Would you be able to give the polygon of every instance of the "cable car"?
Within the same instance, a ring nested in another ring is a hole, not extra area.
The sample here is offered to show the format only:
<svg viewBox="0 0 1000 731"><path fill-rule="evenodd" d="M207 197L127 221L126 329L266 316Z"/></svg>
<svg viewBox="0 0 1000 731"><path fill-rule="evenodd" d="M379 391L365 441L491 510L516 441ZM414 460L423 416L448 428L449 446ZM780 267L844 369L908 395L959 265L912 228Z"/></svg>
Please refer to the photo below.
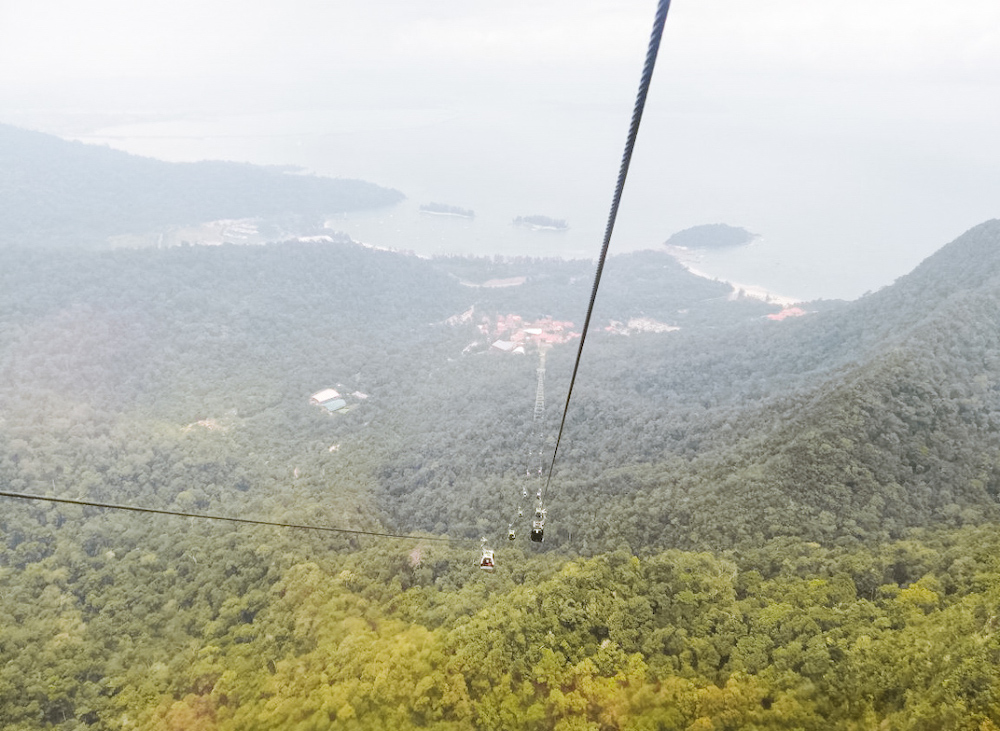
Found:
<svg viewBox="0 0 1000 731"><path fill-rule="evenodd" d="M546 517L546 509L539 504L536 508L530 534L530 541L541 543L543 541L545 517Z"/></svg>
<svg viewBox="0 0 1000 731"><path fill-rule="evenodd" d="M483 548L479 566L483 571L493 572L495 569L494 556L494 552L491 550Z"/></svg>
<svg viewBox="0 0 1000 731"><path fill-rule="evenodd" d="M481 540L481 547L482 551L479 566L483 571L493 572L495 568L494 551L487 548L487 540L485 536Z"/></svg>
<svg viewBox="0 0 1000 731"><path fill-rule="evenodd" d="M544 525L542 521L533 521L530 533L530 541L541 543L543 541L544 529Z"/></svg>

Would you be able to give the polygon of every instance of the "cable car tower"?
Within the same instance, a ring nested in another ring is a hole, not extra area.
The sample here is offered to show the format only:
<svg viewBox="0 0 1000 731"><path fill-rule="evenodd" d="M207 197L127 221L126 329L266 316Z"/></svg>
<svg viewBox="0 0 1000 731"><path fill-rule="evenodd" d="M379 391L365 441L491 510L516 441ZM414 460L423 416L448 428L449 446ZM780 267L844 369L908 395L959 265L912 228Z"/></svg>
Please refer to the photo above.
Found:
<svg viewBox="0 0 1000 731"><path fill-rule="evenodd" d="M539 347L540 360L537 375L536 397L533 417L534 435L534 440L537 444L539 460L536 474L538 479L542 476L544 464L543 452L544 444L544 434L542 428L542 423L544 415L544 385L547 344L540 342ZM536 506L529 538L534 542L542 542L543 538L546 511L543 505L541 491L540 489L536 491Z"/></svg>
<svg viewBox="0 0 1000 731"><path fill-rule="evenodd" d="M543 473L544 463L544 437L543 424L545 404L544 395L545 361L548 344L539 343L539 366L536 370L537 378L536 393L531 432L528 438L527 463L525 470L525 480L516 499L517 506L515 518L509 523L507 537L512 541L516 539L515 521L524 516L523 502L528 498L528 482L540 479ZM535 492L537 503L532 521L531 539L536 542L540 541L544 524L544 508L541 503L541 490L536 488ZM537 465L534 463L537 455Z"/></svg>
<svg viewBox="0 0 1000 731"><path fill-rule="evenodd" d="M536 426L536 431L538 431L538 424L544 414L544 389L545 367L547 344L541 342L539 346L540 362L537 371L537 383L533 422Z"/></svg>
<svg viewBox="0 0 1000 731"><path fill-rule="evenodd" d="M591 294L582 329L560 423L544 483L541 478L546 471L542 461L538 471L539 487L536 493L536 506L531 525L530 539L534 542L542 543L546 517L545 496L552 477L566 423L569 408L595 303L627 176L662 36L663 30L671 0L658 0L652 31L624 151L601 249L597 262ZM536 438L541 434L540 424L544 411L544 391L545 353L544 344L539 343L540 361L533 424ZM511 521L508 531L509 540L513 540L516 535ZM521 499L528 497L526 485L521 492ZM527 477L531 476L531 464L526 469ZM522 508L518 504L517 515L522 516ZM482 562L486 561L485 546Z"/></svg>

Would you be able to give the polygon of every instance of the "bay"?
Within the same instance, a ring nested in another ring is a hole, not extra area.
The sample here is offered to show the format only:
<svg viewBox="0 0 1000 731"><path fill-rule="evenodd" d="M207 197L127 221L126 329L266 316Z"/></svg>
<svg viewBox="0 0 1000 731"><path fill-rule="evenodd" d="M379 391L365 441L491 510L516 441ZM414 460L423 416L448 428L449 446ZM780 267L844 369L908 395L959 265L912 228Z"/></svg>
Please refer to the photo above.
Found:
<svg viewBox="0 0 1000 731"><path fill-rule="evenodd" d="M415 252L420 255L545 256L595 259L600 249L631 110L620 106L533 102L528 104L395 108L362 108L205 115L190 114L101 126L73 138L169 161L224 159L264 165L293 165L315 174L367 180L403 191L407 200L389 209L348 214L329 221L327 225L369 245ZM815 224L787 211L805 194L791 190L779 205L751 194L766 181L734 180L739 171L767 165L749 159L737 139L715 145L714 159L651 122L639 138L612 245L612 253L660 247L671 234L688 226L715 222L746 226L761 236L749 247L700 253L696 269L702 275L760 288L789 299L850 298L891 283L934 249L925 244L918 249L872 248L863 236L851 241L836 227ZM568 221L567 231L532 231L512 225L515 216L542 215ZM433 202L474 210L474 219L422 215L419 206ZM716 198L704 181L723 175L734 199ZM713 160L731 160L733 171L722 170Z"/></svg>

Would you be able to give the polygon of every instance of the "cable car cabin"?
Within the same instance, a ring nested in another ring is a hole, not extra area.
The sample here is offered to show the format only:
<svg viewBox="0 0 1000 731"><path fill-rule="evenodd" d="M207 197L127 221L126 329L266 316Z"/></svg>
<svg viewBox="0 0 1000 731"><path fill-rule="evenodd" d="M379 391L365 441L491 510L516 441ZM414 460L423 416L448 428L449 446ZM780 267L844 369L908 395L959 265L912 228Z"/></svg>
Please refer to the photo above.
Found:
<svg viewBox="0 0 1000 731"><path fill-rule="evenodd" d="M536 507L530 533L530 540L539 543L543 541L544 527L546 516L546 510L542 505L539 498L539 503Z"/></svg>
<svg viewBox="0 0 1000 731"><path fill-rule="evenodd" d="M543 521L536 520L532 522L532 527L530 533L530 540L534 542L543 542L544 525Z"/></svg>
<svg viewBox="0 0 1000 731"><path fill-rule="evenodd" d="M493 572L495 568L494 557L494 552L491 550L483 549L479 567L484 571Z"/></svg>

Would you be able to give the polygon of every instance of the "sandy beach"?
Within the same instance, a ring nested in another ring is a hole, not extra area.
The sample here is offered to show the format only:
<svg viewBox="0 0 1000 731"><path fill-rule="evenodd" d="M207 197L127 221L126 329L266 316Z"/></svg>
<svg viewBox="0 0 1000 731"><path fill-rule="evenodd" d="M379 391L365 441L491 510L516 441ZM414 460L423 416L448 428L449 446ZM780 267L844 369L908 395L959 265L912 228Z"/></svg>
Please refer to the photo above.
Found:
<svg viewBox="0 0 1000 731"><path fill-rule="evenodd" d="M665 250L690 273L696 276L710 280L723 282L733 288L728 298L735 299L742 295L778 305L784 307L788 307L800 303L800 299L781 295L770 291L761 286L736 282L719 278L699 269L700 257L697 251L677 246L666 246Z"/></svg>

